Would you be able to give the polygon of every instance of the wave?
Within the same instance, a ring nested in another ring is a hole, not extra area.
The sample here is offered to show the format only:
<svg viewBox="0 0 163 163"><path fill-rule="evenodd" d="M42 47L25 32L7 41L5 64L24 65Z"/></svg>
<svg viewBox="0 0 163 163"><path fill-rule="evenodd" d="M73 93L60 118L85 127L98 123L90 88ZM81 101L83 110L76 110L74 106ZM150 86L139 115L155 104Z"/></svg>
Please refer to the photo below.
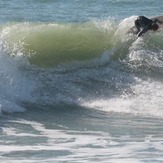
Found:
<svg viewBox="0 0 163 163"><path fill-rule="evenodd" d="M4 48L8 54L12 55L24 55L29 58L30 63L36 65L45 67L48 66L54 66L59 64L68 63L75 61L85 61L94 59L99 57L107 51L114 51L112 58L115 59L119 58L123 59L125 57L136 38L132 36L133 37L129 37L124 33L132 26L134 17L135 16L125 19L119 23L115 23L114 21L94 21L81 24L75 24L71 23L67 24L49 23L12 23L5 25L1 26L1 39L3 40L3 44ZM157 47L163 50L163 40L159 33L146 38L146 46L149 48L153 47Z"/></svg>
<svg viewBox="0 0 163 163"><path fill-rule="evenodd" d="M148 108L152 107L158 109L158 114L163 115L160 106L162 107L162 93L163 88L162 84L163 68L163 32L155 33L147 33L144 37L138 38L133 35L126 35L126 31L130 28L135 17L125 18L120 22L116 22L112 20L102 20L76 24L72 23L67 24L51 23L12 23L1 25L0 30L0 77L0 89L2 93L0 96L0 108L4 111L10 112L15 111L23 111L27 108L38 107L48 107L52 108L61 103L68 105L91 107L110 112L115 111L115 112L136 113L141 114L144 107L146 108L144 115L148 112L152 115L154 111L150 113ZM155 82L157 85L157 89L154 89ZM154 101L156 101L155 94L157 98L157 105ZM67 64L71 68L67 70ZM79 66L81 62L80 69ZM148 102L152 98L150 102Z"/></svg>

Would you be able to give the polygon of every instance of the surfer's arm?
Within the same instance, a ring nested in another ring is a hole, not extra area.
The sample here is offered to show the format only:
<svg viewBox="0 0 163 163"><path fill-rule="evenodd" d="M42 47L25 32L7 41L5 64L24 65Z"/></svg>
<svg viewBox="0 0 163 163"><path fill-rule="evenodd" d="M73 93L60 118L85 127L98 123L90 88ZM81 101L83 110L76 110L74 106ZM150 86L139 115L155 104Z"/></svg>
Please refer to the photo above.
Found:
<svg viewBox="0 0 163 163"><path fill-rule="evenodd" d="M160 24L163 24L163 21L159 21Z"/></svg>
<svg viewBox="0 0 163 163"><path fill-rule="evenodd" d="M158 21L159 24L163 24L163 21L161 21L158 19L154 19L154 21L152 22L157 23Z"/></svg>

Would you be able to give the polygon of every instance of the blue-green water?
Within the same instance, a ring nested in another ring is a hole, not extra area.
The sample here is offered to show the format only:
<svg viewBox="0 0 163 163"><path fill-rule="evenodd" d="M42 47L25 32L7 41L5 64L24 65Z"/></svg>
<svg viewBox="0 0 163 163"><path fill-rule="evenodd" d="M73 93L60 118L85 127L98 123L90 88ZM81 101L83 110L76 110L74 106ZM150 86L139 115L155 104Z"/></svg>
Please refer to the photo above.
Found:
<svg viewBox="0 0 163 163"><path fill-rule="evenodd" d="M6 1L2 0L0 6L1 18L1 22L12 21L17 21L22 22L26 21L35 22L39 21L44 22L83 22L87 21L91 19L107 19L111 17L120 20L127 17L134 15L140 15L153 16L162 15L162 0L146 0L142 1L136 0L135 1L131 0L102 0L104 1L96 0L85 1L77 0L72 0L68 1L62 0L26 0L22 1L18 0L8 0Z"/></svg>
<svg viewBox="0 0 163 163"><path fill-rule="evenodd" d="M44 163L65 162L80 162L133 163L159 163L163 162L163 94L163 31L146 33L143 37L139 38L133 35L125 35L129 29L138 15L144 15L148 17L153 17L162 15L163 7L163 0L146 0L142 1L122 0L105 0L101 1L97 0L82 1L76 0L26 0L22 1L18 0L1 0L0 5L0 109L0 162L9 163L33 163L40 162Z"/></svg>

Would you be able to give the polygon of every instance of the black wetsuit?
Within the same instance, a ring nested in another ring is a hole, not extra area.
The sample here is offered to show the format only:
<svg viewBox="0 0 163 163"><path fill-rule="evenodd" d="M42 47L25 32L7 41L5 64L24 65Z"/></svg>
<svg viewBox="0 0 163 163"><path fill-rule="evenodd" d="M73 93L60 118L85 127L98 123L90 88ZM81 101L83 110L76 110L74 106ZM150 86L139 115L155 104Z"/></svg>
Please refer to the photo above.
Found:
<svg viewBox="0 0 163 163"><path fill-rule="evenodd" d="M137 36L139 37L144 33L148 31L153 23L153 21L152 20L147 18L143 16L139 16L135 21L135 25L137 29Z"/></svg>

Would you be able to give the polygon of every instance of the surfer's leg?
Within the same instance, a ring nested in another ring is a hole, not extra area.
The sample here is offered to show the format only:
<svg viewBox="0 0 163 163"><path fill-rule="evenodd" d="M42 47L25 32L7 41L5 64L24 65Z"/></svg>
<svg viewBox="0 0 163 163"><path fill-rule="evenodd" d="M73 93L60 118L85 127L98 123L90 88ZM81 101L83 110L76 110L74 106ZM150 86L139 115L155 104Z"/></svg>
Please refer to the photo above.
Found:
<svg viewBox="0 0 163 163"><path fill-rule="evenodd" d="M146 33L148 30L148 28L143 28L137 35L138 37L142 36L142 34Z"/></svg>
<svg viewBox="0 0 163 163"><path fill-rule="evenodd" d="M136 34L138 34L140 31L141 26L139 22L139 19L135 20L134 24L135 22L135 26L137 30L135 33Z"/></svg>

